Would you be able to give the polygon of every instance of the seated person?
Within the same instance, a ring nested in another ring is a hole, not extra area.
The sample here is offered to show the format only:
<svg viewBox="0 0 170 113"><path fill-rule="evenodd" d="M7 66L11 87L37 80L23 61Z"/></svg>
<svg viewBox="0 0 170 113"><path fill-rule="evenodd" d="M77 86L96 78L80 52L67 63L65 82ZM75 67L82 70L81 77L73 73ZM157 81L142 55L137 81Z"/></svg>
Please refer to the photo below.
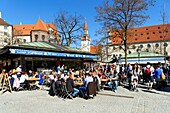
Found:
<svg viewBox="0 0 170 113"><path fill-rule="evenodd" d="M30 78L31 76L32 78L33 74L31 70L29 70L28 75Z"/></svg>
<svg viewBox="0 0 170 113"><path fill-rule="evenodd" d="M74 85L73 76L71 72L69 74L69 78L67 78L66 83L66 85L68 92L72 92L72 96L75 97L76 97L76 96L79 92L80 91L76 88L74 88Z"/></svg>
<svg viewBox="0 0 170 113"><path fill-rule="evenodd" d="M93 72L93 76L96 86L96 90L99 91L100 90L101 82L101 81L96 71Z"/></svg>
<svg viewBox="0 0 170 113"><path fill-rule="evenodd" d="M108 81L108 84L112 91L117 92L118 82L118 72L117 74L116 70L112 70L110 76L109 75L110 81L109 83Z"/></svg>
<svg viewBox="0 0 170 113"><path fill-rule="evenodd" d="M28 80L28 76L26 72L22 72L21 75L20 80L19 81L21 86L21 82L23 84L25 84L23 88L27 88L28 91L30 89L30 85L28 81L26 80Z"/></svg>
<svg viewBox="0 0 170 113"><path fill-rule="evenodd" d="M84 80L84 85L80 86L79 89L80 92L83 97L87 97L85 95L87 92L87 87L89 82L93 82L93 80L92 76L88 73L84 74L86 75L86 78Z"/></svg>
<svg viewBox="0 0 170 113"><path fill-rule="evenodd" d="M35 78L39 78L39 81L36 82L37 88L38 86L41 90L43 88L42 85L44 81L42 75L40 73L36 72L35 73Z"/></svg>

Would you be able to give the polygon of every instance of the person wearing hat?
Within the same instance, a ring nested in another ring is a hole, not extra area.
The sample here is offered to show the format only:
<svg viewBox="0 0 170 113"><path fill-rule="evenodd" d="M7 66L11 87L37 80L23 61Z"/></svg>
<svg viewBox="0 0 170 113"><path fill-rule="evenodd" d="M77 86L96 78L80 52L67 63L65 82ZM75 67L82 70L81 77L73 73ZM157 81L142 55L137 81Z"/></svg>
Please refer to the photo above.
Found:
<svg viewBox="0 0 170 113"><path fill-rule="evenodd" d="M20 85L19 80L17 77L17 72L14 68L12 71L12 78L14 78L13 84L12 87L15 91L17 91Z"/></svg>

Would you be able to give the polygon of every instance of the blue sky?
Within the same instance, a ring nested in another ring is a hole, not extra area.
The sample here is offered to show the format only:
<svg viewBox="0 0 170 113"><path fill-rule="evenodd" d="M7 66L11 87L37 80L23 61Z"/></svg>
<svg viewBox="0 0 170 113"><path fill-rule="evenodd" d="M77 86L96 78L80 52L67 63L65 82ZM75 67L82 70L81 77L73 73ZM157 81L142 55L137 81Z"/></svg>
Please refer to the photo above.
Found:
<svg viewBox="0 0 170 113"><path fill-rule="evenodd" d="M91 38L96 38L96 36L94 36L96 30L98 30L99 26L100 28L99 23L94 22L94 16L96 16L96 13L94 7L100 5L102 5L101 4L103 0L0 0L0 10L2 13L2 18L8 22L10 24L15 25L20 23L21 22L24 24L32 24L36 23L39 17L45 22L49 23L54 21L55 15L61 10L69 11L71 13L76 13L85 17L88 25L89 30L89 34ZM163 23L161 17L161 12L163 12L163 1L165 0L157 0L154 7L150 7L147 13L150 17L142 26L148 26L152 25L161 24ZM168 12L170 9L170 0L166 0L166 23L170 23L170 12Z"/></svg>

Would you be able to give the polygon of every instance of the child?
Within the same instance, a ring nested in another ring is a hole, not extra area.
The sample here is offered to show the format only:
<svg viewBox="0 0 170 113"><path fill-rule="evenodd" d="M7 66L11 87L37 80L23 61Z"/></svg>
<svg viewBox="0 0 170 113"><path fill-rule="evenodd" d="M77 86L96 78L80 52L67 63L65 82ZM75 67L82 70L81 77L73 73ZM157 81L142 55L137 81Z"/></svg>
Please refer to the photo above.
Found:
<svg viewBox="0 0 170 113"><path fill-rule="evenodd" d="M135 91L139 91L137 89L138 82L138 78L137 74L133 74L131 77L131 90Z"/></svg>

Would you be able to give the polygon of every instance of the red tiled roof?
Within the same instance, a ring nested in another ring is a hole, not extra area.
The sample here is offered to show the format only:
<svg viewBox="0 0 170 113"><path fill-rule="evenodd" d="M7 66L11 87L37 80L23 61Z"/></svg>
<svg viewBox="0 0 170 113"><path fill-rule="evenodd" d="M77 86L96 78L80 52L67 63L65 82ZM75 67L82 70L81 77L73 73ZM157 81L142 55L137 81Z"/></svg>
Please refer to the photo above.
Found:
<svg viewBox="0 0 170 113"><path fill-rule="evenodd" d="M54 31L54 33L59 34L54 24L54 23L47 24L45 23L40 19L39 18L36 24L30 24L16 25L13 26L14 32L14 36L24 35L22 36L26 35L30 35L30 32L33 30L39 30L48 32L48 29L51 27Z"/></svg>
<svg viewBox="0 0 170 113"><path fill-rule="evenodd" d="M34 27L34 30L38 30L45 31L47 32L48 30L47 25L40 19L38 19L38 20Z"/></svg>
<svg viewBox="0 0 170 113"><path fill-rule="evenodd" d="M95 53L99 53L100 51L100 45L96 46L90 46L90 52Z"/></svg>
<svg viewBox="0 0 170 113"><path fill-rule="evenodd" d="M136 28L130 29L128 30L127 43L139 43L146 42L144 43L154 42L168 40L170 40L170 24L166 24L166 25L161 24L161 25L148 26ZM115 34L115 32L112 32L113 37L111 37L112 39L112 44L120 44L122 43L122 39L120 37L116 37ZM164 33L163 35L163 31L165 31ZM163 38L164 37L166 38Z"/></svg>
<svg viewBox="0 0 170 113"><path fill-rule="evenodd" d="M30 35L31 30L35 29L34 28L34 24L25 24L21 25L14 25L13 28L14 32L13 30L15 36L24 35Z"/></svg>
<svg viewBox="0 0 170 113"><path fill-rule="evenodd" d="M9 24L1 18L0 19L0 25L5 25L10 26L10 24Z"/></svg>

